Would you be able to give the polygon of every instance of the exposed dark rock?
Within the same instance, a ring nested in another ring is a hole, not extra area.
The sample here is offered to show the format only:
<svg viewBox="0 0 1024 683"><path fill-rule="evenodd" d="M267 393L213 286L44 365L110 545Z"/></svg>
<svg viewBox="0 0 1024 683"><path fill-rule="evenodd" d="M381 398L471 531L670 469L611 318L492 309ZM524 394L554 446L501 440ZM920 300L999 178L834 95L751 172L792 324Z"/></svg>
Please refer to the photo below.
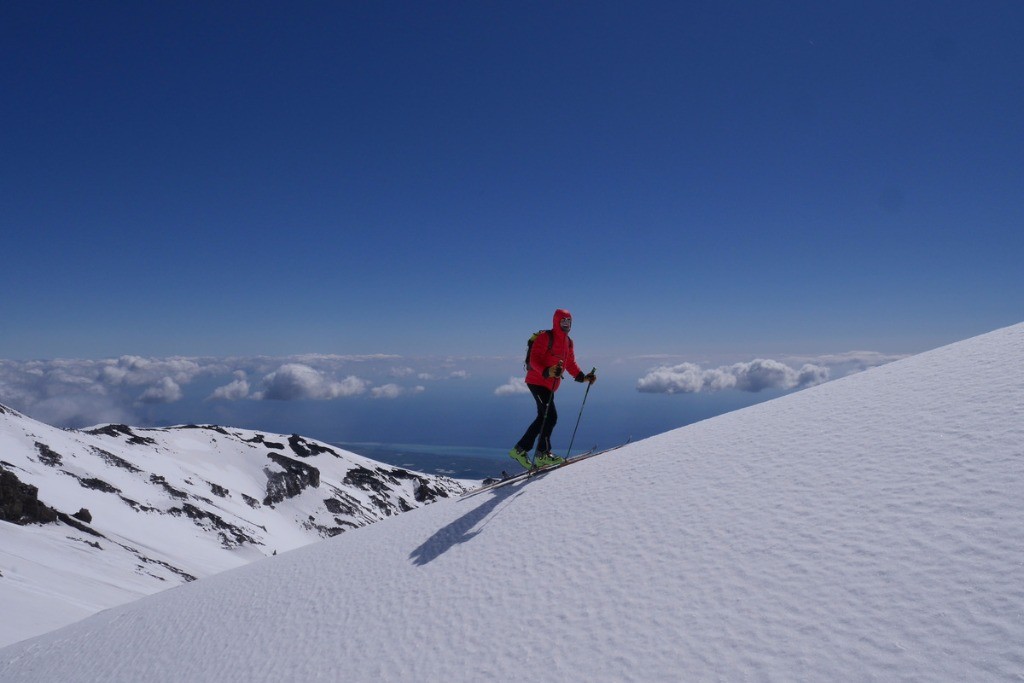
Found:
<svg viewBox="0 0 1024 683"><path fill-rule="evenodd" d="M244 502L254 509L257 509L262 506L258 500L246 494L241 494Z"/></svg>
<svg viewBox="0 0 1024 683"><path fill-rule="evenodd" d="M322 537L329 538L338 535L352 529L359 528L359 525L351 522L335 518L334 521L337 526L328 526L316 523L311 516L309 521L303 525L305 528L317 531Z"/></svg>
<svg viewBox="0 0 1024 683"><path fill-rule="evenodd" d="M284 450L284 444L276 442L267 441L263 434L256 434L255 436L249 439L243 440L248 443L261 444L268 448L280 450Z"/></svg>
<svg viewBox="0 0 1024 683"><path fill-rule="evenodd" d="M294 434L287 439L291 448L299 457L308 457L325 453L329 453L338 457L340 457L337 452L329 448L306 440L297 434Z"/></svg>
<svg viewBox="0 0 1024 683"><path fill-rule="evenodd" d="M226 488L219 485L211 482L206 482L211 486L211 490L214 495L218 496L223 498L228 496L230 492Z"/></svg>
<svg viewBox="0 0 1024 683"><path fill-rule="evenodd" d="M175 427L177 429L191 429L208 430L216 432L226 436L233 436L231 433L221 426L213 425L204 425L188 424Z"/></svg>
<svg viewBox="0 0 1024 683"><path fill-rule="evenodd" d="M62 465L63 459L61 455L53 450L47 445L37 441L35 444L41 462L46 465L52 467L56 467Z"/></svg>
<svg viewBox="0 0 1024 683"><path fill-rule="evenodd" d="M85 508L81 508L78 512L71 516L82 521L90 525L92 521L92 516L89 510Z"/></svg>
<svg viewBox="0 0 1024 683"><path fill-rule="evenodd" d="M22 525L33 523L51 523L57 520L57 512L38 499L38 488L24 483L12 472L5 469L0 469L0 520Z"/></svg>
<svg viewBox="0 0 1024 683"><path fill-rule="evenodd" d="M416 509L408 503L404 498L400 497L399 500L399 507L402 512L407 512Z"/></svg>
<svg viewBox="0 0 1024 683"><path fill-rule="evenodd" d="M89 526L79 521L73 517L62 512L56 512L58 519L65 524L72 527L89 534L101 538L107 538L102 534Z"/></svg>
<svg viewBox="0 0 1024 683"><path fill-rule="evenodd" d="M121 493L120 489L98 478L84 478L76 477L80 484L83 487L108 493Z"/></svg>
<svg viewBox="0 0 1024 683"><path fill-rule="evenodd" d="M395 514L394 508L387 499L379 495L371 495L370 500L381 512L388 516Z"/></svg>
<svg viewBox="0 0 1024 683"><path fill-rule="evenodd" d="M285 472L273 472L268 468L264 468L268 477L267 488L267 495L263 502L264 505L271 505L282 502L286 498L294 497L307 487L320 487L320 472L317 468L287 457L277 453L269 452L266 457L285 469Z"/></svg>
<svg viewBox="0 0 1024 683"><path fill-rule="evenodd" d="M359 472L353 477L353 483L367 490L367 485L378 493L384 490L391 490L382 482L387 481L397 486L404 481L411 481L413 485L414 495L417 502L424 503L432 502L440 498L446 498L450 495L443 487L432 485L430 480L422 476L401 468L392 468L388 469L378 468L374 474L379 483L374 484L371 477L365 473L369 471L361 468ZM359 484L360 479L365 485ZM409 503L402 501L406 506ZM350 470L350 475L354 474Z"/></svg>
<svg viewBox="0 0 1024 683"><path fill-rule="evenodd" d="M138 502L121 495L121 500L130 506L137 511L146 512L158 512L157 508L140 504Z"/></svg>
<svg viewBox="0 0 1024 683"><path fill-rule="evenodd" d="M342 514L353 516L358 515L361 510L361 503L354 497L340 489L334 489L334 497L324 500L325 506L330 513L335 515Z"/></svg>
<svg viewBox="0 0 1024 683"><path fill-rule="evenodd" d="M145 563L159 565L183 578L184 581L189 582L196 580L196 577L166 562L153 559L141 554L139 550L128 545L114 541L118 545L129 552L133 553L139 560Z"/></svg>
<svg viewBox="0 0 1024 683"><path fill-rule="evenodd" d="M188 499L188 494L175 488L168 484L163 476L157 475L150 475L150 482L161 485L173 498L182 499Z"/></svg>
<svg viewBox="0 0 1024 683"><path fill-rule="evenodd" d="M245 543L257 544L261 543L237 527L225 521L218 515L201 509L186 502L181 508L173 508L168 511L170 514L179 515L183 514L193 520L197 525L205 527L207 523L218 530L222 545L226 548L236 547Z"/></svg>
<svg viewBox="0 0 1024 683"><path fill-rule="evenodd" d="M127 470L133 473L141 472L142 470L126 460L103 449L93 446L92 451L98 455L109 465Z"/></svg>
<svg viewBox="0 0 1024 683"><path fill-rule="evenodd" d="M449 498L449 493L441 487L431 486L430 481L422 477L415 477L414 492L414 496L417 502L424 503L433 502L440 498Z"/></svg>
<svg viewBox="0 0 1024 683"><path fill-rule="evenodd" d="M149 437L141 437L135 434L128 425L118 424L113 424L90 430L85 432L92 435L104 435L113 437L128 436L127 443L134 445L156 445L156 441Z"/></svg>
<svg viewBox="0 0 1024 683"><path fill-rule="evenodd" d="M379 492L392 490L381 479L379 470L375 471L362 467L357 467L348 471L342 483L355 486L363 490Z"/></svg>

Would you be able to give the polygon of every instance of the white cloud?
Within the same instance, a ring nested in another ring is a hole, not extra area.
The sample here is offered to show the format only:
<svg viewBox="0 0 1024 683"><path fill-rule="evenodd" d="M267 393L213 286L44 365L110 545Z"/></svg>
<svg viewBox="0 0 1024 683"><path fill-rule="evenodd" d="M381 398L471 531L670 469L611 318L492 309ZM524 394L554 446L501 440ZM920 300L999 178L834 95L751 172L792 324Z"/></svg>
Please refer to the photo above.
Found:
<svg viewBox="0 0 1024 683"><path fill-rule="evenodd" d="M660 366L652 369L637 381L637 390L646 393L694 393L702 391L719 391L733 388L741 391L758 392L768 389L784 389L804 388L827 381L830 375L828 368L820 365L806 364L797 370L778 361L765 359L757 359L746 363L740 363L706 370L693 363L683 363L671 366Z"/></svg>
<svg viewBox="0 0 1024 683"><path fill-rule="evenodd" d="M682 393L693 393L701 391L704 385L703 372L699 366L691 363L683 363L673 366L660 366L649 371L647 375L638 380L637 389L642 392L649 393L665 393L669 394Z"/></svg>
<svg viewBox="0 0 1024 683"><path fill-rule="evenodd" d="M404 395L421 393L425 391L425 387L421 385L409 388L400 386L394 383L390 383L381 386L372 388L370 392L373 399L393 399Z"/></svg>
<svg viewBox="0 0 1024 683"><path fill-rule="evenodd" d="M369 382L352 375L338 381L332 379L310 366L297 363L289 363L280 366L277 370L264 377L264 391L254 394L253 398L267 400L327 400L358 395L366 392Z"/></svg>
<svg viewBox="0 0 1024 683"><path fill-rule="evenodd" d="M494 390L494 394L498 396L505 396L521 394L528 394L529 390L525 382L525 378L512 376L508 382L498 387Z"/></svg>
<svg viewBox="0 0 1024 683"><path fill-rule="evenodd" d="M206 400L226 400L231 401L244 399L248 397L250 389L250 385L247 379L247 375L243 370L234 372L235 380L226 385L216 388Z"/></svg>
<svg viewBox="0 0 1024 683"><path fill-rule="evenodd" d="M428 382L456 381L490 373L496 362L509 363L509 359L473 358L404 357L383 355L346 356L325 354L307 354L299 356L277 357L264 356L221 358L197 357L148 358L131 354L109 359L65 359L22 361L0 360L0 402L56 426L73 428L114 421L143 425L166 419L180 419L182 403L204 400L229 401L256 400L328 400L346 397L385 398L423 391L421 387L392 388L405 383L432 386ZM900 357L861 351L817 357L784 356L777 361L762 361L719 367L705 362L706 369L679 356L648 358L650 371L636 383L640 391L672 393L733 390L753 391L770 387L807 386ZM521 375L494 389L497 397L529 393ZM173 416L164 414L163 406L176 405ZM197 415L195 421L207 419Z"/></svg>
<svg viewBox="0 0 1024 683"><path fill-rule="evenodd" d="M426 375L435 380L469 376L452 370L450 359L404 357L378 354L354 356L307 354L299 356L277 357L264 356L219 358L197 357L148 358L132 355L106 359L63 359L24 361L0 360L0 402L56 426L74 428L115 421L142 425L161 419L158 407L174 402L198 399L225 401L256 400L327 400L354 396L386 397L396 393L390 388L369 392L375 382L386 384L400 377L424 383ZM403 389L401 394L422 393L422 385Z"/></svg>
<svg viewBox="0 0 1024 683"><path fill-rule="evenodd" d="M183 358L152 359L135 356L123 356L115 360L93 361L98 365L99 379L107 385L116 386L122 385L141 386L168 378L178 385L187 384L204 372L204 368L196 360ZM79 372L82 368L82 361L67 361Z"/></svg>
<svg viewBox="0 0 1024 683"><path fill-rule="evenodd" d="M180 386L170 377L164 377L154 385L148 388L139 396L139 400L143 403L171 403L181 400L183 393Z"/></svg>

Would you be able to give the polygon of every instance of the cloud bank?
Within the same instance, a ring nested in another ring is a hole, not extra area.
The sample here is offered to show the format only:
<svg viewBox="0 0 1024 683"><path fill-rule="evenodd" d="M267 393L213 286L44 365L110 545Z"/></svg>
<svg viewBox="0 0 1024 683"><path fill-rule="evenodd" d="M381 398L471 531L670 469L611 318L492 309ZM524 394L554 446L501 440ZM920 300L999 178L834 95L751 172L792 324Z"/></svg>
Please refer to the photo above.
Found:
<svg viewBox="0 0 1024 683"><path fill-rule="evenodd" d="M308 354L287 357L195 358L147 358L129 355L114 359L62 359L38 361L0 360L0 402L59 427L78 428L105 422L125 422L139 424L154 409L189 399L217 402L250 401L327 401L359 398L390 399L426 392L425 382L450 379L464 379L469 373L451 372L448 360L419 360L415 369L409 364L411 359L385 355L349 356Z"/></svg>
<svg viewBox="0 0 1024 683"><path fill-rule="evenodd" d="M419 358L388 355L352 355L306 354L283 357L188 357L148 358L132 355L100 360L67 359L20 361L0 360L0 402L57 427L78 428L109 422L143 425L181 421L217 420L220 415L235 415L245 407L225 405L231 403L315 401L320 402L413 399L445 383L451 393L452 382L469 382L473 374L486 375L496 368L518 366L519 358ZM803 388L902 357L868 352L854 352L816 357L783 356L779 361L762 359L726 366L705 368L676 357L649 357L636 370L636 387L640 392L674 394L733 390L749 392ZM529 394L521 374L489 391L497 398Z"/></svg>
<svg viewBox="0 0 1024 683"><path fill-rule="evenodd" d="M326 374L307 365L296 363L289 363L281 366L275 371L267 375L264 379L265 390L252 395L254 399L279 400L285 401L298 400L327 400L358 395L365 392L369 384L366 380L350 375L338 381L332 379Z"/></svg>
<svg viewBox="0 0 1024 683"><path fill-rule="evenodd" d="M807 363L797 370L776 360L756 359L750 362L704 370L698 365L691 363L655 367L637 381L637 390L644 393L658 393L673 394L732 389L748 392L758 392L771 389L786 390L801 389L828 381L830 374L828 367Z"/></svg>

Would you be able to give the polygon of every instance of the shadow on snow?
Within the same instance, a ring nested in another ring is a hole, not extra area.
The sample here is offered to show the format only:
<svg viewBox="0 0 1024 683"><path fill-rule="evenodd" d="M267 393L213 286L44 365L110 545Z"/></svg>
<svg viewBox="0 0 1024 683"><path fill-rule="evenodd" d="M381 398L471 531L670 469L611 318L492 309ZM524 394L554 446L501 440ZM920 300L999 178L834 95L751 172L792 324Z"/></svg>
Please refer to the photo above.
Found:
<svg viewBox="0 0 1024 683"><path fill-rule="evenodd" d="M521 486L505 486L493 490L492 495L460 517L439 530L411 553L410 558L415 565L422 566L434 560L455 546L467 542L480 533L489 521L500 512L499 506L510 501L521 493Z"/></svg>

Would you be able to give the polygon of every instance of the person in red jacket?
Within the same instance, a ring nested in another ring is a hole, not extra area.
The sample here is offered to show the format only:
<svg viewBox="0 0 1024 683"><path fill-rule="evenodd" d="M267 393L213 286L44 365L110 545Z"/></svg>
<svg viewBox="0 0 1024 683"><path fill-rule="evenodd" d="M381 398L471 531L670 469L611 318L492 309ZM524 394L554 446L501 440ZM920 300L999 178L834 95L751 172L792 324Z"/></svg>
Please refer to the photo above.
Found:
<svg viewBox="0 0 1024 683"><path fill-rule="evenodd" d="M551 453L551 435L557 420L557 412L554 402L554 394L558 388L565 372L577 382L596 382L595 373L584 374L575 361L572 339L568 335L572 325L572 317L568 310L559 309L554 312L552 329L539 334L533 342L528 359L526 383L536 403L537 415L515 447L508 454L527 469L561 463L565 460ZM529 453L538 437L537 450L533 464L529 458Z"/></svg>

